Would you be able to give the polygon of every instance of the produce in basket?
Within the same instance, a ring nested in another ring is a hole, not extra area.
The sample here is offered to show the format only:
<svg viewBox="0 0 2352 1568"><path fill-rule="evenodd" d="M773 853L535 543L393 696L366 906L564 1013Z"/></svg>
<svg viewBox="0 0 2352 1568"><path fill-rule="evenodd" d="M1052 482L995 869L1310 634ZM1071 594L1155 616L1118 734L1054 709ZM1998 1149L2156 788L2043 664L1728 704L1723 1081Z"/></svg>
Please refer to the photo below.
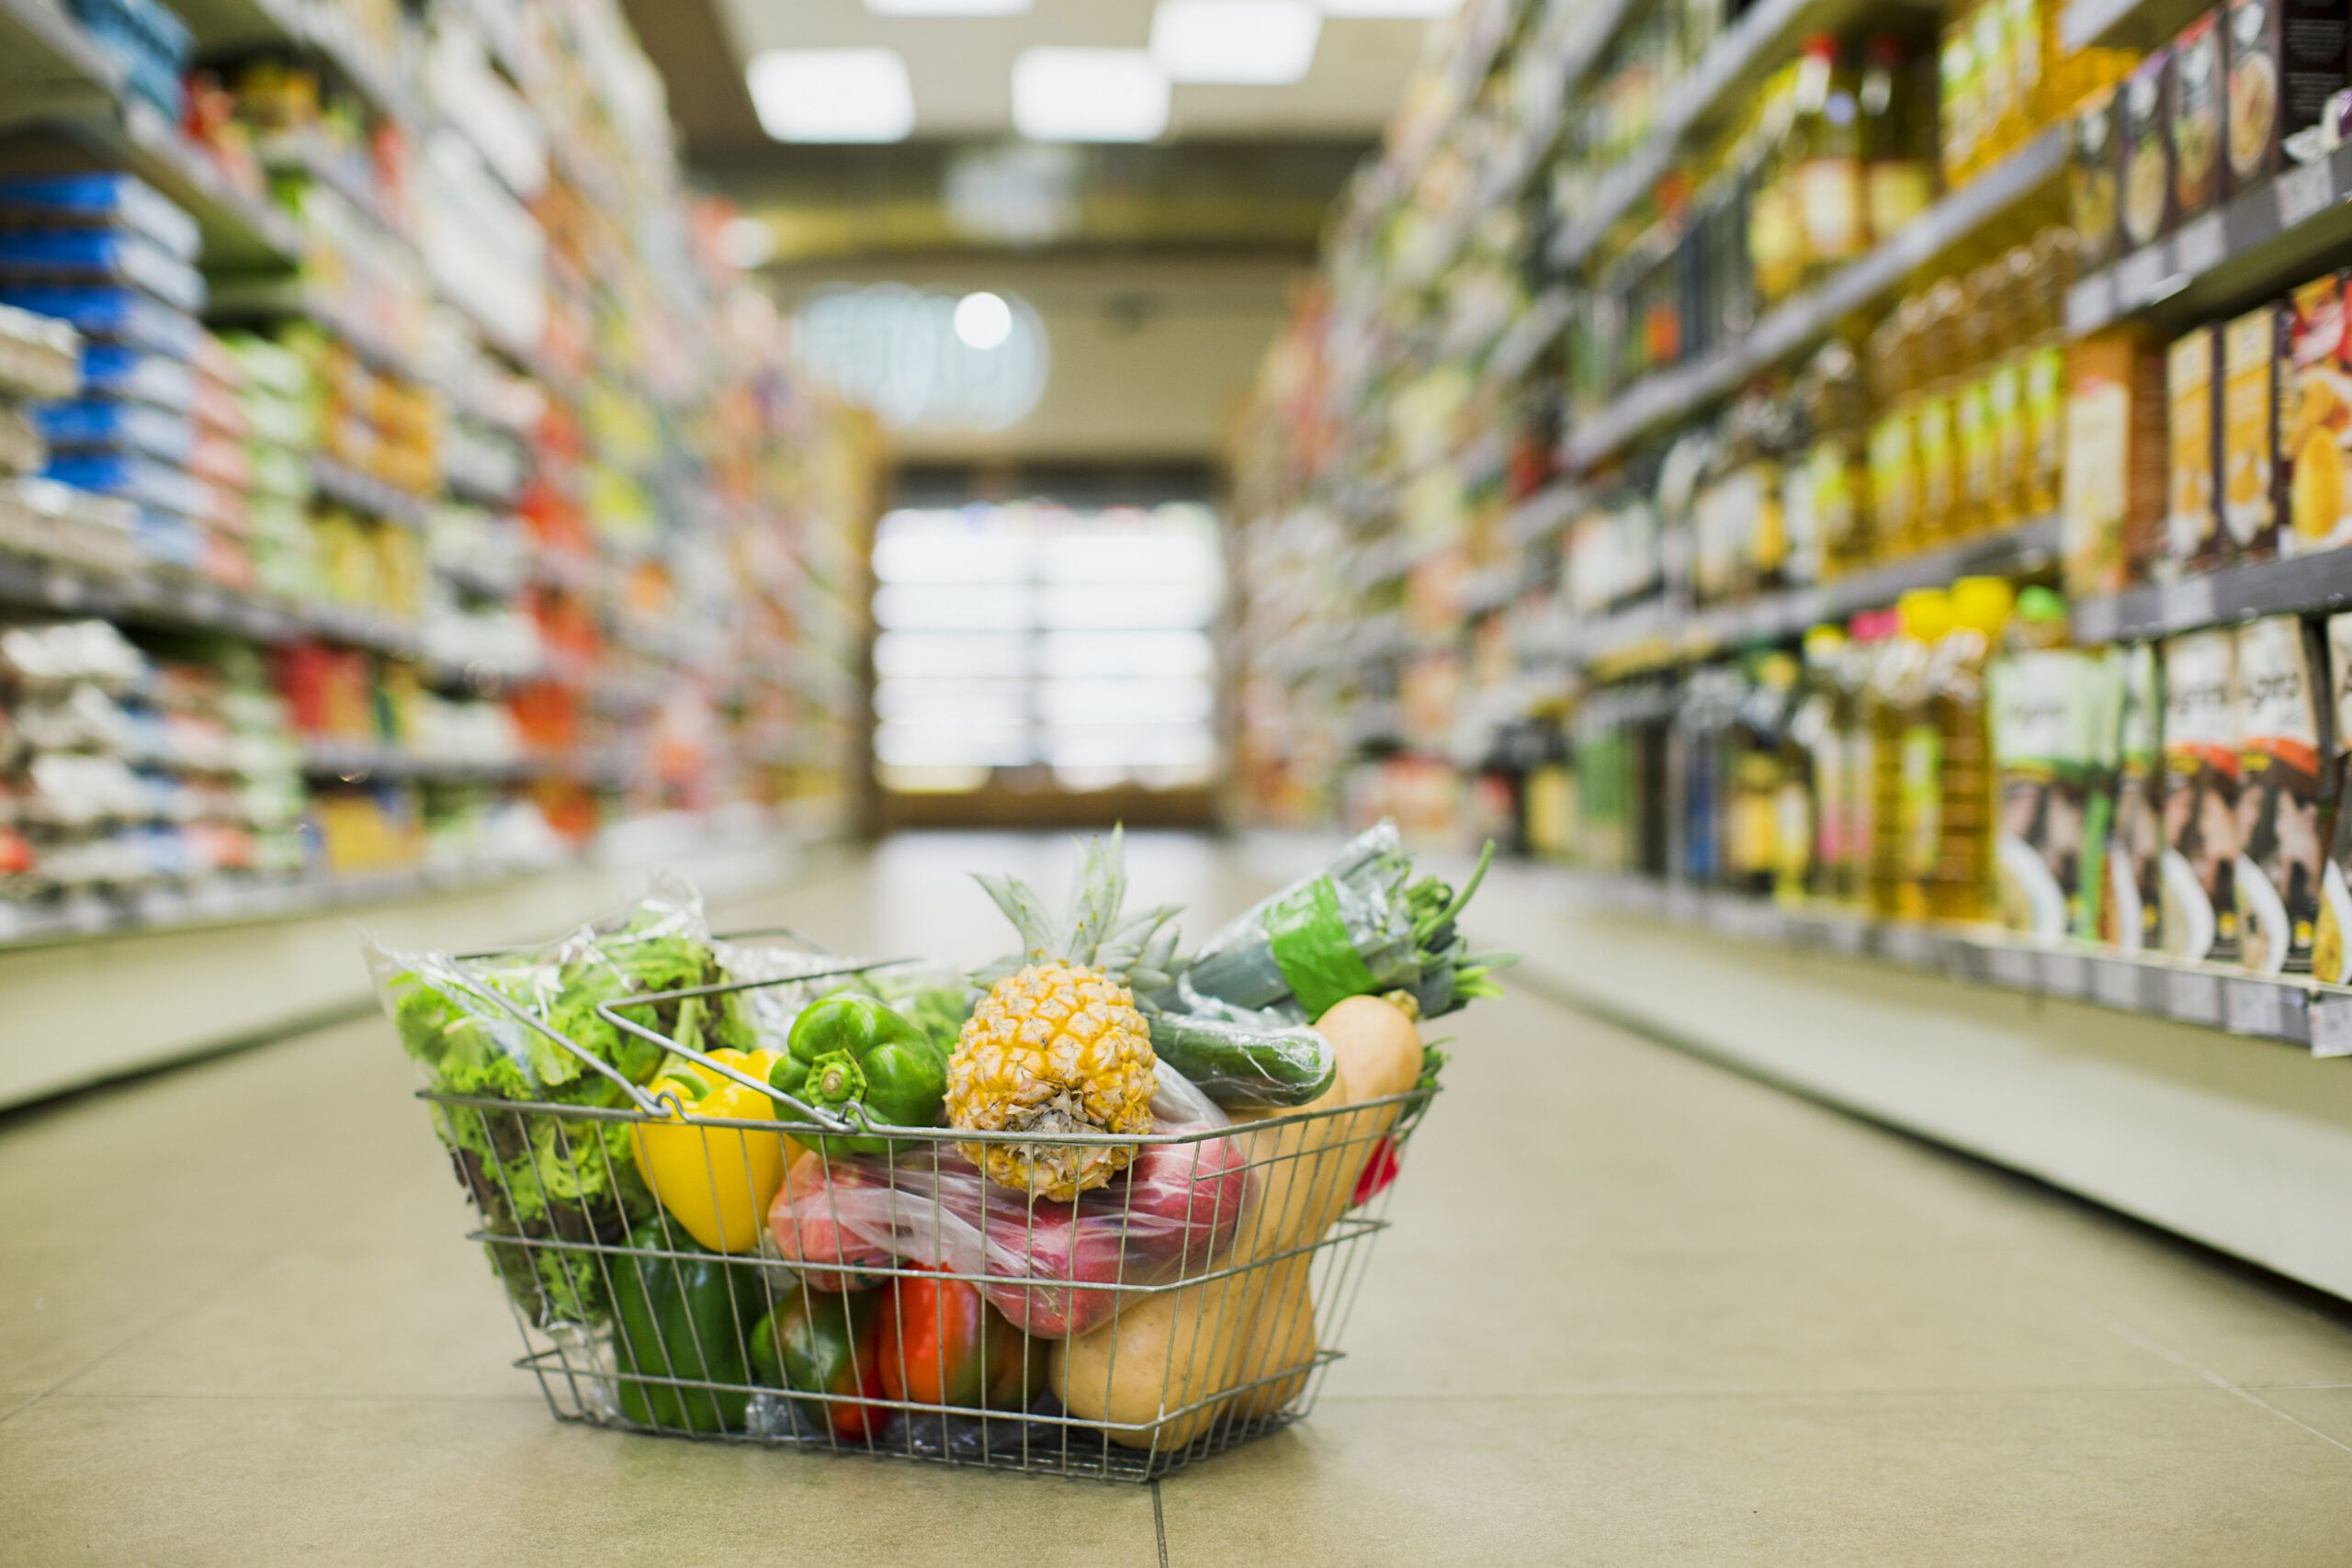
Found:
<svg viewBox="0 0 2352 1568"><path fill-rule="evenodd" d="M985 1301L979 1289L964 1280L902 1276L892 1280L880 1307L877 1340L881 1388L889 1399L962 1409L1023 1409L1044 1384L1046 1352L1028 1346L1021 1331Z"/></svg>
<svg viewBox="0 0 2352 1568"><path fill-rule="evenodd" d="M735 1121L775 1120L775 1102L767 1094L690 1063L673 1062L648 1088L684 1109L664 1122L631 1126L631 1150L637 1169L663 1209L703 1247L720 1253L740 1253L757 1247L766 1212L779 1188L793 1145L783 1134L687 1125L681 1115ZM723 1049L710 1053L711 1058L754 1080L764 1080L777 1059L774 1052L744 1053Z"/></svg>
<svg viewBox="0 0 2352 1568"><path fill-rule="evenodd" d="M1349 998L1402 990L1413 994L1421 1018L1440 1017L1477 998L1499 994L1490 970L1512 961L1509 954L1475 954L1454 923L1482 880L1494 852L1490 842L1459 892L1436 876L1413 877L1414 864L1392 822L1384 820L1346 845L1324 871L1283 889L1221 928L1191 957L1179 977L1170 1010L1268 1025L1296 1025Z"/></svg>
<svg viewBox="0 0 2352 1568"><path fill-rule="evenodd" d="M1148 1025L1129 987L1150 991L1166 987L1177 937L1168 906L1122 919L1125 886L1122 835L1115 829L1107 840L1093 840L1084 847L1066 922L1054 923L1031 890L1013 879L983 875L978 879L1020 933L1023 951L993 967L988 991L965 1024L948 1065L947 1117L951 1125L969 1132L1041 1134L1144 1134L1151 1129L1156 1062ZM1037 1197L1064 1201L1107 1182L1134 1158L1134 1145L972 1141L963 1148L991 1179Z"/></svg>
<svg viewBox="0 0 2352 1568"><path fill-rule="evenodd" d="M379 993L404 1050L420 1064L434 1093L514 1102L516 1109L435 1103L432 1120L485 1224L492 1263L520 1310L539 1326L596 1322L605 1314L605 1286L593 1253L528 1244L547 1241L618 1243L656 1207L636 1160L630 1123L531 1109L535 1105L616 1108L634 1104L628 1085L644 1085L663 1066L664 1049L601 1017L597 1004L731 980L803 978L806 983L631 1007L628 1015L658 1036L700 1050L757 1052L763 1042L781 1041L787 1020L820 986L830 989L851 960L719 942L709 933L698 895L681 881L662 875L629 908L540 947L468 955L394 950L370 939L366 951Z"/></svg>
<svg viewBox="0 0 2352 1568"><path fill-rule="evenodd" d="M1333 1045L1338 1079L1306 1116L1275 1109L1256 1115L1271 1124L1239 1134L1249 1168L1260 1173L1261 1186L1219 1279L1133 1299L1107 1324L1054 1346L1048 1364L1053 1389L1071 1416L1104 1425L1113 1441L1132 1448L1178 1449L1202 1434L1223 1414L1241 1420L1276 1411L1297 1392L1317 1350L1306 1269L1313 1246L1349 1205L1370 1152L1382 1147L1402 1107L1366 1103L1405 1094L1421 1079L1423 1051L1408 994L1396 1000L1353 997L1332 1008L1315 1026Z"/></svg>
<svg viewBox="0 0 2352 1568"><path fill-rule="evenodd" d="M1214 1263L1239 1233L1250 1201L1251 1179L1238 1139L1223 1135L1144 1146L1128 1172L1069 1203L1030 1198L990 1181L953 1148L910 1145L888 1157L803 1157L791 1170L769 1217L779 1252L815 1288L835 1290L861 1286L891 1259L989 1279L981 1292L1011 1321L1034 1337L1059 1337L1107 1322L1123 1292L1104 1286L1153 1284ZM1223 1129L1225 1115L1164 1066L1156 1100L1159 1133Z"/></svg>
<svg viewBox="0 0 2352 1568"><path fill-rule="evenodd" d="M842 991L811 1003L793 1021L784 1052L766 1077L775 1089L808 1106L872 1126L930 1127L940 1122L945 1092L947 1054L911 1017L872 997ZM814 1141L829 1154L879 1154L890 1147L890 1139L869 1134L820 1135Z"/></svg>
<svg viewBox="0 0 2352 1568"><path fill-rule="evenodd" d="M750 1351L752 1378L763 1386L838 1397L797 1401L808 1419L844 1441L863 1441L886 1425L891 1413L887 1407L862 1402L884 1395L878 1335L884 1291L869 1290L840 1294L795 1290L786 1293L754 1328Z"/></svg>
<svg viewBox="0 0 2352 1568"><path fill-rule="evenodd" d="M628 1251L612 1258L615 1304L614 1348L621 1411L631 1421L673 1429L705 1433L740 1430L743 1426L750 1373L743 1325L757 1323L766 1305L758 1270L748 1264L732 1264L659 1221L641 1225L628 1236ZM731 1385L720 1388L689 1386L702 1383Z"/></svg>

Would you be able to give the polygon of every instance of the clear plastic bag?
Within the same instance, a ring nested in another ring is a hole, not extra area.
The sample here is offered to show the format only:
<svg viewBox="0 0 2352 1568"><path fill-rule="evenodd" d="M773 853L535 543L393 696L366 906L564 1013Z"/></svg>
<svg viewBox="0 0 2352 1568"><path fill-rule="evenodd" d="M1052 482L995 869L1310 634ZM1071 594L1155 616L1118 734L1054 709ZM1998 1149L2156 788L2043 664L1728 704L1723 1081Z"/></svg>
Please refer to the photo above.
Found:
<svg viewBox="0 0 2352 1568"><path fill-rule="evenodd" d="M872 1283L893 1260L987 1278L981 1292L1006 1316L1030 1335L1057 1339L1084 1333L1111 1318L1122 1292L1103 1287L1160 1284L1215 1264L1229 1247L1255 1189L1241 1140L1222 1134L1229 1120L1203 1093L1163 1064L1154 1101L1156 1132L1220 1132L1185 1143L1144 1145L1124 1175L1067 1204L1035 1198L988 1179L950 1142L930 1142L885 1156L803 1156L791 1169L770 1213L771 1229L783 1257L816 1289L848 1290Z"/></svg>
<svg viewBox="0 0 2352 1568"><path fill-rule="evenodd" d="M777 948L718 943L710 933L698 893L682 879L660 875L629 907L542 945L472 954L399 951L368 940L369 967L401 1043L437 1093L516 1101L631 1109L629 1089L654 1078L668 1052L597 1014L598 1003L738 979L769 979L839 970L855 961ZM655 1205L630 1154L629 1122L524 1114L475 1106L434 1105L434 1124L491 1235L491 1258L519 1306L541 1326L592 1322L603 1316L605 1288L594 1253L527 1245L553 1240L617 1244ZM807 986L784 985L631 1009L629 1016L665 1038L705 1052L724 1046L751 1051L778 1044L797 1009L837 980L813 977Z"/></svg>

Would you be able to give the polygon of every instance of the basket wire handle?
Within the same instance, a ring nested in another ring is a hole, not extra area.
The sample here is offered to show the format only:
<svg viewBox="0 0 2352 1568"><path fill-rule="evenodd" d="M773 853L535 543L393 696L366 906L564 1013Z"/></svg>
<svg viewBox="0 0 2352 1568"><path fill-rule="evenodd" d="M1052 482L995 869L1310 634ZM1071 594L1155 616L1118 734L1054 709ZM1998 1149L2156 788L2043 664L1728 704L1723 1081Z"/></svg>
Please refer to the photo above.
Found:
<svg viewBox="0 0 2352 1568"><path fill-rule="evenodd" d="M670 1101L670 1096L651 1097L615 1067L557 1030L531 1015L529 1011L493 988L469 985L466 988L480 998L488 998L500 1010L579 1058L582 1062L619 1087L639 1108L651 1117L665 1117L668 1113L662 1108Z"/></svg>
<svg viewBox="0 0 2352 1568"><path fill-rule="evenodd" d="M861 1113L852 1120L806 1103L764 1080L754 1077L621 1014L620 1009L652 1006L811 980L865 974L871 970L915 962L910 959L852 961L834 967L788 976L714 983L658 992L648 992L598 1003L594 1010L604 1021L739 1085L755 1089L831 1132L861 1132L872 1129ZM655 1115L686 1115L687 1110L666 1089L652 1097L648 1107Z"/></svg>

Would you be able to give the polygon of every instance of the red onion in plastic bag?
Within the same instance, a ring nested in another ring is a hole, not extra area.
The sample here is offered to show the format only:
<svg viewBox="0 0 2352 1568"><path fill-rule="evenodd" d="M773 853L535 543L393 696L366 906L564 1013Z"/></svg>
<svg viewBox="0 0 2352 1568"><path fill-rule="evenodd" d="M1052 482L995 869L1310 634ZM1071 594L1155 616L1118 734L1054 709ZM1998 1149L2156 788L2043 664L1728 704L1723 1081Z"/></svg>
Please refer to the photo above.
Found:
<svg viewBox="0 0 2352 1568"><path fill-rule="evenodd" d="M1216 1135L1180 1144L1142 1145L1126 1173L1068 1204L1039 1199L989 1181L948 1142L908 1145L889 1156L828 1156L811 1152L795 1163L770 1212L770 1224L782 1256L815 1289L848 1290L874 1282L873 1269L894 1259L983 1278L982 1294L1030 1335L1057 1338L1083 1333L1112 1317L1120 1292L1102 1286L1160 1284L1214 1263L1228 1247L1253 1189L1241 1144L1231 1136ZM1155 1131L1165 1134L1223 1129L1230 1121L1194 1087L1162 1063L1154 1100Z"/></svg>

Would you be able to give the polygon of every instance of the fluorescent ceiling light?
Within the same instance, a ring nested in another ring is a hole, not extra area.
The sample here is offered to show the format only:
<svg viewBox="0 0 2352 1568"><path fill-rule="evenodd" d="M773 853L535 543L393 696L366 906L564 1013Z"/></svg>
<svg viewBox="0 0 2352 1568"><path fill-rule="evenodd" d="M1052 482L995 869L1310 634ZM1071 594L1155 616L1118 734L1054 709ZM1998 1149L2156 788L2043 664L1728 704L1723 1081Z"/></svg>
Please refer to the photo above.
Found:
<svg viewBox="0 0 2352 1568"><path fill-rule="evenodd" d="M752 59L746 72L748 87L763 130L774 140L793 142L876 143L904 141L914 129L915 113L910 79L902 58L891 50L875 48L763 51Z"/></svg>
<svg viewBox="0 0 2352 1568"><path fill-rule="evenodd" d="M1284 85L1303 79L1313 61L1321 18L1304 0L1159 0L1150 32L1150 52L1176 83Z"/></svg>
<svg viewBox="0 0 2352 1568"><path fill-rule="evenodd" d="M1155 140L1165 130L1168 119L1169 81L1159 65L1145 51L1136 50L1043 47L1025 50L1015 60L1013 73L1013 119L1019 133L1034 141L1140 142Z"/></svg>
<svg viewBox="0 0 2352 1568"><path fill-rule="evenodd" d="M1461 0L1319 0L1324 15L1336 17L1363 18L1428 18L1451 15L1460 8Z"/></svg>
<svg viewBox="0 0 2352 1568"><path fill-rule="evenodd" d="M979 17L1018 15L1030 11L1032 0L865 0L865 9L872 15L896 17Z"/></svg>

